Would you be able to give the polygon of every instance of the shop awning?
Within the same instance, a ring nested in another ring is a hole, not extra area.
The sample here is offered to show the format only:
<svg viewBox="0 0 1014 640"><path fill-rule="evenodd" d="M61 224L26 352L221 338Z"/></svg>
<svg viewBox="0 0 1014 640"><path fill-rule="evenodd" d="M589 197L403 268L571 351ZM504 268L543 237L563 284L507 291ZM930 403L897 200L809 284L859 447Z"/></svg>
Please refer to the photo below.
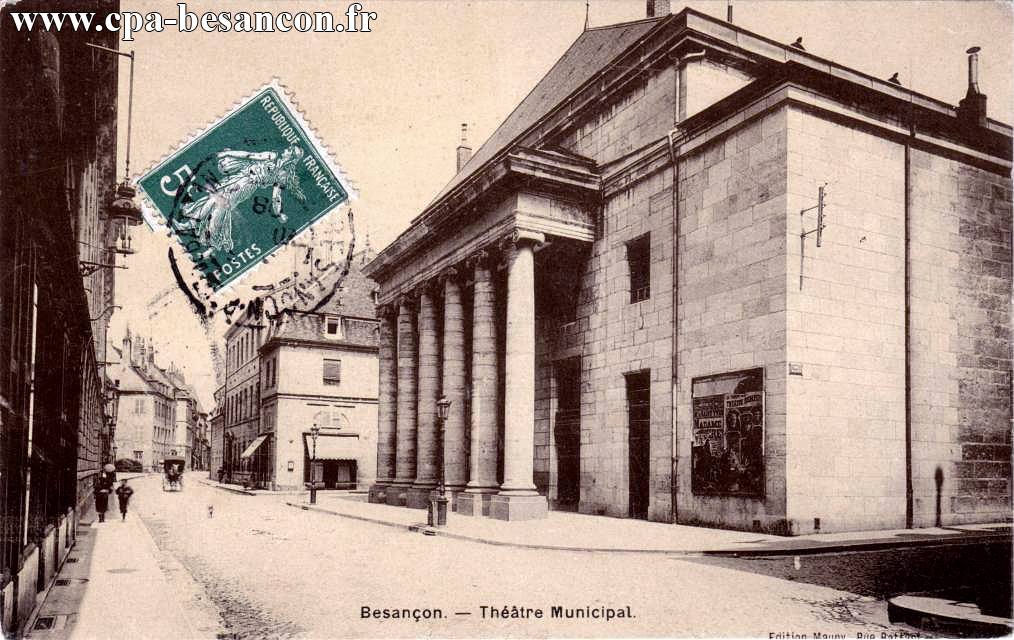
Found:
<svg viewBox="0 0 1014 640"><path fill-rule="evenodd" d="M259 436L241 453L240 458L243 459L251 457L257 449L270 435L263 435Z"/></svg>
<svg viewBox="0 0 1014 640"><path fill-rule="evenodd" d="M352 436L326 435L322 434L317 437L316 450L316 460L357 460L361 454L358 436ZM312 455L314 448L312 437L308 434L304 434L307 454Z"/></svg>

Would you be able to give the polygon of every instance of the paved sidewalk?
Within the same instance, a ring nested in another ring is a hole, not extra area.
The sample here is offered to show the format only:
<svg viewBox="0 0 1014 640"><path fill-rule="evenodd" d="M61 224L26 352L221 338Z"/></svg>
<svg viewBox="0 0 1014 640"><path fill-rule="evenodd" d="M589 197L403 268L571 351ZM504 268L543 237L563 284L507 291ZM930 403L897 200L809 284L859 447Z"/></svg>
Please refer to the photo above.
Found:
<svg viewBox="0 0 1014 640"><path fill-rule="evenodd" d="M580 551L655 553L686 555L798 555L853 550L870 550L924 545L955 544L994 539L1011 539L1011 524L971 525L957 527L854 532L785 537L748 532L550 511L547 519L508 523L484 517L473 517L449 513L447 527L433 528L425 526L427 511L367 503L365 496L319 492L316 505L309 505L307 497L285 500L288 505L384 525L488 544L528 548Z"/></svg>
<svg viewBox="0 0 1014 640"><path fill-rule="evenodd" d="M148 531L135 514L130 514L124 522L114 510L109 512L105 523L81 523L77 540L25 637L40 640L122 638L214 638L216 633L191 612L185 612L180 602L181 593L171 586L160 568L159 553Z"/></svg>
<svg viewBox="0 0 1014 640"><path fill-rule="evenodd" d="M206 472L194 472L194 474L201 473L199 476L193 475L187 478L191 481L196 480L201 483L214 488L234 493L252 496L291 496L308 495L308 490L274 491L259 489L246 489L242 485L225 483L218 482L206 476Z"/></svg>

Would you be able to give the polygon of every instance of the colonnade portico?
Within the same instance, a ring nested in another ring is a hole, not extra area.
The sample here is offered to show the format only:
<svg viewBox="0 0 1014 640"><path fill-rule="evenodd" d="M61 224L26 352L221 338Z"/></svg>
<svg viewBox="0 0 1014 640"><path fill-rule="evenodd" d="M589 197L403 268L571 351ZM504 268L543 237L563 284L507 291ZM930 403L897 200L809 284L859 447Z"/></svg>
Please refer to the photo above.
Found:
<svg viewBox="0 0 1014 640"><path fill-rule="evenodd" d="M381 310L380 399L398 405L381 410L378 432L378 482L370 491L370 501L424 508L439 479L439 464L443 464L443 479L458 513L513 521L544 517L548 509L546 498L537 492L534 482L535 318L534 247L544 242L543 234L516 229L501 244L507 267L506 313L507 329L504 363L504 397L500 397L500 353L497 347L496 292L491 251L479 250L460 265L453 265L436 278L420 284L399 298L396 331L391 308ZM461 277L472 275L471 353L470 376L465 375L467 363ZM503 483L497 484L498 418L501 402L505 406ZM443 430L441 452L437 402L442 395L452 402ZM386 388L396 382L396 391Z"/></svg>

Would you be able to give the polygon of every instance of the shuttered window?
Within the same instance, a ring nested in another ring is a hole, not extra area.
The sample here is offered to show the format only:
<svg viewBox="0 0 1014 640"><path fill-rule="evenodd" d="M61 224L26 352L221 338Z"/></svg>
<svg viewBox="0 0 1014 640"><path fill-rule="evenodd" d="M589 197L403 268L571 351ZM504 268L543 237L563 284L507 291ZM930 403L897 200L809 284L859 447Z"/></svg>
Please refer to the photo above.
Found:
<svg viewBox="0 0 1014 640"><path fill-rule="evenodd" d="M336 359L324 359L323 364L323 380L324 384L329 384L336 385L340 383L341 371L341 361Z"/></svg>

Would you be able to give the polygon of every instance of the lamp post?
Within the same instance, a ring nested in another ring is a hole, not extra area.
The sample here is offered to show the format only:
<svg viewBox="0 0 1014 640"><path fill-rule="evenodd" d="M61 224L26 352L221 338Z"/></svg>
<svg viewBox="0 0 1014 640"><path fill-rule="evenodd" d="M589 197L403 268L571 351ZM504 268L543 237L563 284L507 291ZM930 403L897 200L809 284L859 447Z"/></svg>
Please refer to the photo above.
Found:
<svg viewBox="0 0 1014 640"><path fill-rule="evenodd" d="M111 461L115 464L117 453L117 448L115 438L115 434L118 416L119 394L118 380L108 387L104 396L106 407L105 411L108 443L110 450L102 455L111 455Z"/></svg>
<svg viewBox="0 0 1014 640"><path fill-rule="evenodd" d="M229 433L224 433L224 444L225 458L224 462L226 479L231 482L233 467L233 450L235 445L234 440L235 438L233 434Z"/></svg>
<svg viewBox="0 0 1014 640"><path fill-rule="evenodd" d="M312 448L310 475L310 504L316 504L316 492L317 488L316 475L316 451L317 439L321 429L315 424L310 428L310 433L313 441Z"/></svg>
<svg viewBox="0 0 1014 640"><path fill-rule="evenodd" d="M438 437L438 488L431 496L428 524L432 526L446 526L448 500L445 494L444 457L444 428L452 401L443 396L437 401Z"/></svg>
<svg viewBox="0 0 1014 640"><path fill-rule="evenodd" d="M136 191L129 183L130 172L132 117L135 54L133 50L126 52L92 43L84 43L90 48L103 53L124 57L130 59L125 166L124 179L116 188L113 199L106 213L106 218L118 222L119 227L114 245L110 248L115 254L128 255L136 253L132 246L129 227L141 225L143 218L140 207L134 202ZM116 264L105 264L82 261L81 268L83 275L89 275L99 268L127 268Z"/></svg>

